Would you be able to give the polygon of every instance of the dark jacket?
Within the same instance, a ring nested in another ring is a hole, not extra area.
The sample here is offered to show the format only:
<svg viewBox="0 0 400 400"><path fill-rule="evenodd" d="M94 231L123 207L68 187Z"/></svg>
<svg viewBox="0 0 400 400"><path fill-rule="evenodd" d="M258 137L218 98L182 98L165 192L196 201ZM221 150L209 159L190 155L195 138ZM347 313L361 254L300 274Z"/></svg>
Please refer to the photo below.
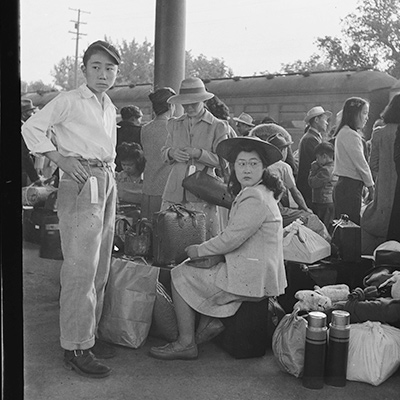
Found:
<svg viewBox="0 0 400 400"><path fill-rule="evenodd" d="M134 125L134 123L130 121L123 120L118 123L117 128L117 147L124 142L130 143L134 142L141 145L141 126ZM122 169L118 154L118 149L115 162L116 164L116 172L120 172Z"/></svg>
<svg viewBox="0 0 400 400"><path fill-rule="evenodd" d="M308 180L309 185L312 189L312 203L333 203L333 187L337 180L333 173L334 163L333 161L323 166L314 161L312 162Z"/></svg>
<svg viewBox="0 0 400 400"><path fill-rule="evenodd" d="M299 146L299 158L298 173L296 181L296 185L302 194L308 206L311 207L312 203L312 192L311 188L308 183L308 178L311 167L311 163L315 160L315 148L318 144L322 142L321 135L317 131L312 128L309 128L306 134L304 134L300 141Z"/></svg>

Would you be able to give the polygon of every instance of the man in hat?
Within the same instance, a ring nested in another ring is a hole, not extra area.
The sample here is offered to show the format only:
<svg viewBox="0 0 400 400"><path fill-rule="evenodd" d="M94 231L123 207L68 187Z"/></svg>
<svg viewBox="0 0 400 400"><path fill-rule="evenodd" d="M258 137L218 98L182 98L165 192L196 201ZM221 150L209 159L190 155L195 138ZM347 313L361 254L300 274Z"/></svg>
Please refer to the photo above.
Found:
<svg viewBox="0 0 400 400"><path fill-rule="evenodd" d="M28 185L30 180L31 183L36 182L40 182L40 178L35 168L34 163L33 157L30 153L22 136L21 137L21 184L23 188ZM35 113L36 109L31 99L21 98L21 126Z"/></svg>
<svg viewBox="0 0 400 400"><path fill-rule="evenodd" d="M58 211L60 235L64 261L61 268L60 321L61 346L64 350L64 363L66 368L71 369L84 376L92 378L101 378L110 375L110 368L97 359L114 357L115 349L96 338L97 328L102 312L105 286L108 280L114 233L116 198L116 187L114 177L116 137L116 114L115 107L105 92L113 86L119 71L118 67L121 60L117 50L106 41L98 41L91 44L84 53L82 71L87 81L77 89L62 93L56 97L24 124L22 133L29 149L33 152L45 155L59 167L61 174L58 192ZM50 126L54 127L56 145L49 139L46 133Z"/></svg>
<svg viewBox="0 0 400 400"><path fill-rule="evenodd" d="M241 136L248 136L251 129L255 126L253 122L253 118L248 114L243 112L238 116L240 117L234 117L233 120L237 122L236 126L238 131L238 135Z"/></svg>
<svg viewBox="0 0 400 400"><path fill-rule="evenodd" d="M322 106L316 106L309 110L304 120L306 124L306 132L302 137L299 144L299 148L298 152L299 156L298 172L296 182L298 188L302 194L309 208L312 208L312 190L308 183L308 177L312 163L316 158L314 152L316 146L323 141L323 136L326 132L329 124L328 119L333 114L329 111L325 111Z"/></svg>
<svg viewBox="0 0 400 400"><path fill-rule="evenodd" d="M302 195L296 186L292 168L285 161L288 153L288 149L292 142L290 139L290 134L282 127L276 124L260 124L251 130L250 136L255 136L272 144L280 150L282 154L282 159L268 167L268 171L280 177L285 186L286 190L281 200L278 204L282 217L283 223L284 228L299 217L305 217L313 213L307 206ZM290 208L289 193L292 197L298 208Z"/></svg>

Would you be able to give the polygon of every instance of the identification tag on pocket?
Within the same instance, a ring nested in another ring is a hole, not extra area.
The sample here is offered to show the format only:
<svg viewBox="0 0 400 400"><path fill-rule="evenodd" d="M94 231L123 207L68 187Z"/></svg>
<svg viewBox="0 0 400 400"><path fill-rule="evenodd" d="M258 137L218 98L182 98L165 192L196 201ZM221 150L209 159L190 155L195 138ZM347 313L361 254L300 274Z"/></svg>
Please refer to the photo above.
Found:
<svg viewBox="0 0 400 400"><path fill-rule="evenodd" d="M191 175L196 172L196 166L194 165L190 165L189 167L188 176Z"/></svg>
<svg viewBox="0 0 400 400"><path fill-rule="evenodd" d="M96 177L92 176L89 178L91 197L91 204L97 204L98 202L98 182Z"/></svg>

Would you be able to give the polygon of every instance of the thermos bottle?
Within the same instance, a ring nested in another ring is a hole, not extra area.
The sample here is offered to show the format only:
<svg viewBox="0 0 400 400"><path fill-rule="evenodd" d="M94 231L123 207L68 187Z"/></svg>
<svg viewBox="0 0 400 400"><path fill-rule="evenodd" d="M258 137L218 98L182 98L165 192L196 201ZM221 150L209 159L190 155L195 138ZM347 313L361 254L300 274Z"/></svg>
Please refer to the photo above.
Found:
<svg viewBox="0 0 400 400"><path fill-rule="evenodd" d="M306 337L304 363L303 377L302 381L304 387L311 389L321 389L324 384L324 375L326 354L327 338L326 313L315 311L308 314L308 325L306 331Z"/></svg>
<svg viewBox="0 0 400 400"><path fill-rule="evenodd" d="M346 379L350 330L350 315L348 312L340 310L332 311L332 316L328 335L329 337L328 343L327 360L325 375L325 383L332 386L341 387L346 386Z"/></svg>

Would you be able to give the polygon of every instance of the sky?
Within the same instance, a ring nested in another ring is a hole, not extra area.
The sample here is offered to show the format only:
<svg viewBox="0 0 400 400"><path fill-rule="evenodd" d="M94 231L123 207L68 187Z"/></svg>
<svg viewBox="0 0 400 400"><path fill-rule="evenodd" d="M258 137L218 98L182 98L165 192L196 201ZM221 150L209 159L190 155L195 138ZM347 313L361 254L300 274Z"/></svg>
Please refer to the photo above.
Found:
<svg viewBox="0 0 400 400"><path fill-rule="evenodd" d="M264 71L275 72L279 70L282 64L290 63L300 59L304 61L317 51L315 41L317 37L332 36L340 36L341 28L340 22L345 16L354 11L357 5L357 0L186 0L186 48L195 57L202 54L209 58L215 57L224 60L237 76L247 76ZM77 9L81 9L81 19L80 32L84 34L79 41L79 55L90 43L108 36L113 42L130 41L134 39L141 45L145 39L154 45L156 0L114 0L110 1L88 0L20 0L20 72L22 80L29 83L40 80L47 84L53 84L53 79L50 73L54 67L63 57L75 55L76 36L68 31L75 32L74 22L78 15Z"/></svg>

